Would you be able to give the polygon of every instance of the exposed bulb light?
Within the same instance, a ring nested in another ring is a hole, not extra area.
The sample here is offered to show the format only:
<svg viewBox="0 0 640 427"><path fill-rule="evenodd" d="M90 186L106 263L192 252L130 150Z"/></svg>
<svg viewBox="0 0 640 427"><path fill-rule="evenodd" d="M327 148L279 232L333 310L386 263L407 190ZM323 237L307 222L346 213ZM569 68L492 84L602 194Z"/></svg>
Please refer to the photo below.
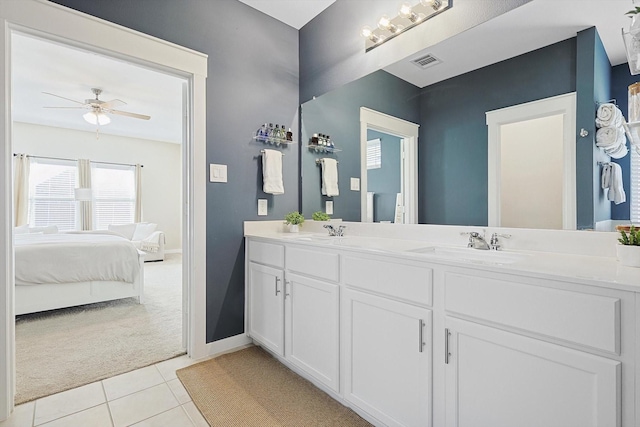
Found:
<svg viewBox="0 0 640 427"><path fill-rule="evenodd" d="M377 43L383 40L383 37L377 35L373 33L372 29L368 26L364 26L361 30L361 35L366 38L370 40L374 43Z"/></svg>
<svg viewBox="0 0 640 427"><path fill-rule="evenodd" d="M423 6L427 7L431 7L432 9L437 11L442 5L442 1L440 0L420 0L420 2Z"/></svg>
<svg viewBox="0 0 640 427"><path fill-rule="evenodd" d="M410 3L406 2L403 2L400 7L399 12L399 16L408 19L413 23L415 23L422 19L421 16L415 13Z"/></svg>
<svg viewBox="0 0 640 427"><path fill-rule="evenodd" d="M109 117L106 114L102 113L98 113L94 111L86 112L83 116L84 120L91 124L96 125L106 125L110 123L111 121Z"/></svg>
<svg viewBox="0 0 640 427"><path fill-rule="evenodd" d="M394 34L400 31L400 30L399 26L392 24L390 18L386 15L382 15L378 23L378 27L382 30L387 30Z"/></svg>

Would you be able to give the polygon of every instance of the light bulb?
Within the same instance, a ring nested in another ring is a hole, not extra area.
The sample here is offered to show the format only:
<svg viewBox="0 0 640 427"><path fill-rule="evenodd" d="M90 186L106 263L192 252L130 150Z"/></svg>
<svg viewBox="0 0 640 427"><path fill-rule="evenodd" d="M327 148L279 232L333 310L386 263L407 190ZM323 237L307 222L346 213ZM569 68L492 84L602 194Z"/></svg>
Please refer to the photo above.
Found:
<svg viewBox="0 0 640 427"><path fill-rule="evenodd" d="M391 21L387 15L382 15L378 23L378 27L382 30L387 30L393 33L395 33L399 30L397 26L391 23Z"/></svg>
<svg viewBox="0 0 640 427"><path fill-rule="evenodd" d="M372 31L371 27L367 26L363 26L361 30L361 35L366 38L370 38L371 34L372 36Z"/></svg>
<svg viewBox="0 0 640 427"><path fill-rule="evenodd" d="M440 0L420 0L420 2L423 6L427 7L431 7L432 9L437 11L442 5L442 1Z"/></svg>
<svg viewBox="0 0 640 427"><path fill-rule="evenodd" d="M102 113L97 113L93 111L91 111L84 114L83 117L88 123L95 125L99 124L100 125L105 125L110 123L111 121L109 117L106 114Z"/></svg>
<svg viewBox="0 0 640 427"><path fill-rule="evenodd" d="M407 2L403 2L400 6L399 11L399 15L405 18L410 18L413 13L414 15L411 4Z"/></svg>

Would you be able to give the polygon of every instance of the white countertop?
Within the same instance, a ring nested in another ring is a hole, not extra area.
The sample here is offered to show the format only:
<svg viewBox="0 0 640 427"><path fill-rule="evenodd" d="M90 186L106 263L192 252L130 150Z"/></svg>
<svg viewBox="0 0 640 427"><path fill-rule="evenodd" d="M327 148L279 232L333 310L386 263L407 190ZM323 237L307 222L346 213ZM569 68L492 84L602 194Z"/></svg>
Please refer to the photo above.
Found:
<svg viewBox="0 0 640 427"><path fill-rule="evenodd" d="M281 227L269 229L265 227L247 227L244 236L271 240L277 242L354 252L384 255L395 258L420 261L444 265L472 268L499 273L507 273L530 277L567 281L589 285L636 292L640 292L640 269L620 265L614 256L605 256L510 249L498 252L469 249L461 244L445 245L435 237L432 241L426 234L419 239L379 237L346 234L344 238L327 236L327 232L312 232L290 233L283 232ZM426 248L435 248L450 256L440 256ZM501 258L506 258L505 263L501 262ZM423 250L428 253L414 252ZM447 252L452 248L452 255Z"/></svg>

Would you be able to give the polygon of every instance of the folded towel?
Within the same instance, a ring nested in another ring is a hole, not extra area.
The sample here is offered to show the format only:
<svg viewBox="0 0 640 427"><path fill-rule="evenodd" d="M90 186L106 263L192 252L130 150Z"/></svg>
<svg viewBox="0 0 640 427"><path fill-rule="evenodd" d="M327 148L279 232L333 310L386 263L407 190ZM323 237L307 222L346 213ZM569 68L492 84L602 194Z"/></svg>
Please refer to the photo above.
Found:
<svg viewBox="0 0 640 427"><path fill-rule="evenodd" d="M611 157L615 159L620 159L624 157L628 154L628 150L626 146L627 145L623 143L616 148L614 149L605 149L605 153L607 154Z"/></svg>
<svg viewBox="0 0 640 427"><path fill-rule="evenodd" d="M600 128L609 126L618 127L622 126L624 119L622 113L617 106L611 103L604 103L599 106L597 112L596 122L596 126Z"/></svg>
<svg viewBox="0 0 640 427"><path fill-rule="evenodd" d="M610 126L606 127L603 127L597 130L596 135L596 145L601 148L616 148L624 138L624 130L617 127Z"/></svg>
<svg viewBox="0 0 640 427"><path fill-rule="evenodd" d="M282 173L282 154L280 151L268 149L264 149L262 154L263 176L263 191L268 194L273 194L275 195L284 194L284 189Z"/></svg>
<svg viewBox="0 0 640 427"><path fill-rule="evenodd" d="M623 187L622 175L622 171L619 165L615 163L610 163L603 166L601 181L601 185L603 189L608 189L607 198L608 200L613 202L617 205L626 201L626 194Z"/></svg>
<svg viewBox="0 0 640 427"><path fill-rule="evenodd" d="M322 173L322 195L325 195L329 197L338 196L339 194L337 161L334 159L326 158L321 159Z"/></svg>

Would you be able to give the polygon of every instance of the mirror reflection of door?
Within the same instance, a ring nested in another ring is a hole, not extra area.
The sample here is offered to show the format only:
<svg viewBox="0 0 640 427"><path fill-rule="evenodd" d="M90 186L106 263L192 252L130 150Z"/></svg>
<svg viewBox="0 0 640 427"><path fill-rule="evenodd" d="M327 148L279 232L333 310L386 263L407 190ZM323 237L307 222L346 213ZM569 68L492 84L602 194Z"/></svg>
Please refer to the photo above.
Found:
<svg viewBox="0 0 640 427"><path fill-rule="evenodd" d="M402 194L402 178L403 174L402 167L402 138L374 130L367 129L367 208L368 222L403 222L402 196L397 196ZM400 199L400 206L397 205Z"/></svg>

